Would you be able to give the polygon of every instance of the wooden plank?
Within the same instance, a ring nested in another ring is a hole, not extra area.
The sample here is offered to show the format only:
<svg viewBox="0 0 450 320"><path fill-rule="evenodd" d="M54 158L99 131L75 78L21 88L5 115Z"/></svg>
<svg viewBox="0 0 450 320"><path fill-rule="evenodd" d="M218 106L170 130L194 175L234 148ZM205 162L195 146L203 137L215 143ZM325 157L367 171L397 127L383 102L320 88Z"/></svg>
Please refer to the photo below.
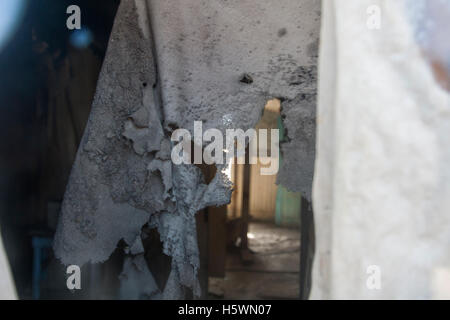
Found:
<svg viewBox="0 0 450 320"><path fill-rule="evenodd" d="M254 220L258 220L274 222L275 217L277 194L278 187L276 184L277 175L261 175L260 170L263 167L259 162L252 166L250 177L250 197L249 210Z"/></svg>
<svg viewBox="0 0 450 320"><path fill-rule="evenodd" d="M245 157L243 180L242 220L241 241L241 249L240 247L241 260L243 264L249 264L253 262L253 258L248 246L248 240L247 236L248 230L248 226L250 219L250 215L249 211L250 207L250 182L251 168L249 158L249 149L247 146Z"/></svg>
<svg viewBox="0 0 450 320"><path fill-rule="evenodd" d="M304 198L303 197L301 202L300 237L301 237L300 244L300 271L299 275L300 279L300 300L308 300L311 289L311 281L313 260L315 251L315 242L314 221L311 203Z"/></svg>
<svg viewBox="0 0 450 320"><path fill-rule="evenodd" d="M227 208L225 205L220 207L209 207L208 209L208 250L209 254L208 261L208 275L214 277L225 277L226 246L227 238L226 226L227 212Z"/></svg>
<svg viewBox="0 0 450 320"><path fill-rule="evenodd" d="M209 253L209 245L208 236L209 232L208 223L208 214L206 210L202 210L196 214L197 238L199 250L200 262L200 267L198 275L201 289L201 295L199 299L208 299L208 276Z"/></svg>
<svg viewBox="0 0 450 320"><path fill-rule="evenodd" d="M201 253L201 259L205 259L204 263L207 276L220 277L225 277L226 243L227 238L226 231L227 206L222 206L220 207L209 207L204 210L204 225L197 220L198 226L198 232L199 246ZM206 182L208 183L212 180L216 173L217 169L214 165L207 165L203 164L199 166L205 177Z"/></svg>

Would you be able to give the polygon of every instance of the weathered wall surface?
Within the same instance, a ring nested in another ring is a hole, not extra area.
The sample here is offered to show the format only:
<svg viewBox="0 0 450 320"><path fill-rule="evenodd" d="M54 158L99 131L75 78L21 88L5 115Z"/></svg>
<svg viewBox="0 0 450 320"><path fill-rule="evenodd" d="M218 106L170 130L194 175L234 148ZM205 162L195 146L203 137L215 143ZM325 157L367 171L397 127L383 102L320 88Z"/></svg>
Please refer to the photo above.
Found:
<svg viewBox="0 0 450 320"><path fill-rule="evenodd" d="M414 35L414 25L408 13L416 2L384 0L351 0L347 1L324 1L319 78L318 130L314 196L317 250L314 265L312 298L348 299L355 298L412 299L433 297L432 280L439 269L450 267L450 166L450 95L437 81ZM366 10L371 4L381 7L381 30L371 30L366 27L367 17ZM381 290L370 290L366 283L370 275L366 273L369 266L379 266ZM442 10L448 3L441 1Z"/></svg>
<svg viewBox="0 0 450 320"><path fill-rule="evenodd" d="M320 26L320 0L302 0L260 1L246 0L218 1L174 0L169 1L150 1L150 20L154 33L161 84L165 126L170 128L171 124L184 128L192 128L195 120L203 120L204 129L215 128L222 130L229 128L241 128L245 130L254 127L261 117L267 99L278 98L283 99L282 110L289 141L281 146L284 157L284 166L280 171L277 181L293 191L301 191L310 198L314 163L315 131L315 103L318 42ZM249 85L239 81L246 73L254 80Z"/></svg>
<svg viewBox="0 0 450 320"><path fill-rule="evenodd" d="M163 292L144 287L136 296L178 298L183 296L181 285L192 288L198 295L197 271L199 266L194 214L203 207L228 203L231 193L230 185L220 168L214 179L207 186L199 169L193 165L174 166L170 159L170 134L174 128L192 129L195 120L203 122L204 129L251 128L258 122L267 100L275 96L285 101L284 113L299 120L314 113L314 105L304 94L314 95L315 66L319 23L320 2L315 0L241 1L208 1L180 0L160 1L122 0L101 74L93 107L70 178L55 241L55 252L64 264L80 264L105 261L116 247L119 240L123 238L130 247L132 260L127 260L123 278L132 281L143 276L152 284L151 273L134 274L143 268L141 228L144 224L158 228L165 253L172 257L172 271ZM286 183L306 194L310 193L313 168L314 128L309 126L306 133L294 130L295 120L286 125L291 140L310 139L300 146L304 162L296 160L293 145L283 148L290 173L284 174ZM252 83L241 83L242 75L250 75ZM123 293L130 287L125 280ZM294 182L294 171L301 178Z"/></svg>

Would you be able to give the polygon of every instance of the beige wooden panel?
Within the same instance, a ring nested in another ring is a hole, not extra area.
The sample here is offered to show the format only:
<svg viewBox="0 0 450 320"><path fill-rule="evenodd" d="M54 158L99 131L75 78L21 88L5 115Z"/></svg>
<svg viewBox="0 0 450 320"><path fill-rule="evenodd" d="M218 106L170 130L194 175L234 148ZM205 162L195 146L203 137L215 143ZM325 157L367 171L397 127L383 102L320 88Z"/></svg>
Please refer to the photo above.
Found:
<svg viewBox="0 0 450 320"><path fill-rule="evenodd" d="M268 221L274 221L275 217L276 199L277 192L276 175L260 175L260 169L262 166L258 163L259 164L251 165L250 184L250 213L253 219Z"/></svg>
<svg viewBox="0 0 450 320"><path fill-rule="evenodd" d="M243 175L244 165L240 164L233 164L231 170L232 176L231 174L231 179L234 184L234 190L232 196L231 203L227 207L227 214L228 218L237 218L241 216L242 209L243 191Z"/></svg>
<svg viewBox="0 0 450 320"><path fill-rule="evenodd" d="M261 165L259 163L251 166L250 183L250 214L254 219L261 220L274 221L276 200L277 187L275 183L276 179L276 175L270 176L261 176L260 171ZM233 164L231 171L231 179L234 184L234 189L231 202L227 207L227 215L229 219L240 217L242 212L243 190L243 179L244 165ZM255 127L259 135L259 129L278 129L277 119L280 113L280 102L278 99L268 100L263 116ZM258 154L271 155L271 136L269 131L267 135L267 151L258 148Z"/></svg>

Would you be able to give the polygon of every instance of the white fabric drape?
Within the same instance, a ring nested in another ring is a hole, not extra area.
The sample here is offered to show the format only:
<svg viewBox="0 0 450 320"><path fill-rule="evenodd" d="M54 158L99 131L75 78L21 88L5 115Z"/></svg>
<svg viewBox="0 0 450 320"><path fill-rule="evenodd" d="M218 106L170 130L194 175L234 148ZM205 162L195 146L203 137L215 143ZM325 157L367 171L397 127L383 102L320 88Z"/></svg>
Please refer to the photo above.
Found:
<svg viewBox="0 0 450 320"><path fill-rule="evenodd" d="M15 287L10 270L9 264L7 258L5 251L4 252L3 242L0 234L0 300L13 300L17 298Z"/></svg>
<svg viewBox="0 0 450 320"><path fill-rule="evenodd" d="M312 298L351 299L409 299L436 298L433 280L437 271L450 267L450 95L438 83L414 33L414 22L410 18L411 2L400 0L353 0L339 1L323 0L319 85L317 149L313 196L316 224L316 253L314 265ZM374 4L380 9L380 29L367 28L367 9ZM370 266L377 268L381 285L379 289L367 285L373 275ZM449 3L440 1L443 6Z"/></svg>

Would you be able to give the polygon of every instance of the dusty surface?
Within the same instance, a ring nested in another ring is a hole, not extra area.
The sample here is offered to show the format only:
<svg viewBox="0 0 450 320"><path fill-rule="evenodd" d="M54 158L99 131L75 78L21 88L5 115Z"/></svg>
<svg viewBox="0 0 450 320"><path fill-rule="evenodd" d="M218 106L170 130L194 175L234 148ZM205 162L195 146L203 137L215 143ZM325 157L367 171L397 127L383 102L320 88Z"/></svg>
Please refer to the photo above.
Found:
<svg viewBox="0 0 450 320"><path fill-rule="evenodd" d="M198 286L196 278L198 267L198 254L194 214L207 205L227 203L231 192L230 187L219 174L208 186L204 184L200 170L194 166L181 165L172 167L170 156L170 144L162 129L159 106L152 87L156 81L150 34L139 28L139 16L133 1L124 1L119 10L102 70L92 110L71 175L62 208L62 214L55 239L55 252L64 264L82 265L87 262L102 262L106 260L122 238L131 247L140 242L141 227L148 223L158 229L164 245L164 252L173 257L172 273L165 290L167 298L177 298L183 295L181 288L177 288L180 284L192 288L198 294ZM135 259L140 259L141 252L131 252Z"/></svg>
<svg viewBox="0 0 450 320"><path fill-rule="evenodd" d="M285 101L286 128L291 142L282 147L288 172L280 175L280 183L310 195L313 166L314 142L314 125L310 118L314 113L315 76L320 12L320 3L314 0L250 1L198 1L194 0L146 1L123 0L116 18L91 113L77 156L66 192L55 241L55 253L65 265L104 262L122 238L130 247L139 246L142 225L148 224L158 229L166 255L173 257L172 270L165 289L157 294L165 298L183 298L183 287L188 287L200 294L196 277L199 265L194 214L203 207L228 203L231 191L228 179L219 171L207 186L199 169L192 165L174 166L170 160L170 135L174 128L192 129L195 120L204 122L204 129L251 128L257 123L267 100L277 96ZM130 253L137 267L143 252ZM303 119L306 125L302 131L294 128L295 124ZM147 290L136 295L148 294Z"/></svg>
<svg viewBox="0 0 450 320"><path fill-rule="evenodd" d="M226 276L225 279L214 279L210 280L210 293L214 292L217 294L209 294L213 298L218 298L222 292L221 298L228 299L298 299L299 293L299 286L300 234L297 229L280 228L268 223L251 223L249 227L249 233L252 238L248 240L250 248L254 253L253 257L255 262L251 265L242 265L238 252L230 251L227 256Z"/></svg>
<svg viewBox="0 0 450 320"><path fill-rule="evenodd" d="M204 129L217 128L224 131L229 128L252 129L260 119L267 100L277 98L283 100L282 110L288 141L280 146L285 160L277 181L293 191L301 191L309 200L311 193L315 148L315 104L318 45L320 18L320 0L242 1L217 1L173 0L168 1L150 1L150 19L154 32L164 107L165 127L174 126L191 129L195 120L202 120Z"/></svg>

